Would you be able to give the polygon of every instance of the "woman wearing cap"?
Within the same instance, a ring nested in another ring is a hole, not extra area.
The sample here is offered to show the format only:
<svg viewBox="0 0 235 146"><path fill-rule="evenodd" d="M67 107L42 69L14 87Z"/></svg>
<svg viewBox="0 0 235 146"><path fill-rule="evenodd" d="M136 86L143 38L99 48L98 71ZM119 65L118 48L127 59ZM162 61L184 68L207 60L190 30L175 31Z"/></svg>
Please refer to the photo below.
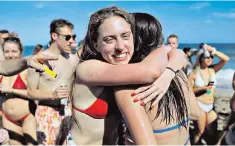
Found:
<svg viewBox="0 0 235 146"><path fill-rule="evenodd" d="M213 112L214 96L214 87L216 83L216 78L215 73L219 71L229 60L229 57L221 52L216 50L215 48L209 45L203 44L201 46L202 49L199 51L198 56L196 63L194 67L194 71L189 74L189 81L194 92L197 98L198 103L200 107L204 112L203 112L199 121L197 121L197 125L198 129L196 134L194 138L194 144L198 143L199 140L201 136L204 132L206 125L208 125L212 123L217 117L217 116L214 110ZM214 56L217 56L220 60L217 64L213 64L212 65Z"/></svg>

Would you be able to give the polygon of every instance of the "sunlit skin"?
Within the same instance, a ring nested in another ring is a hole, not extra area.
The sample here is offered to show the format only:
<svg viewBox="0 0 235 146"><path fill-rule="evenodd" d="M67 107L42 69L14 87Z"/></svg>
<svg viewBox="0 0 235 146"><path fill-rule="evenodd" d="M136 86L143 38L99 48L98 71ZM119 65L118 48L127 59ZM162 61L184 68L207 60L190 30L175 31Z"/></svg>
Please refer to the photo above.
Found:
<svg viewBox="0 0 235 146"><path fill-rule="evenodd" d="M37 140L36 135L36 121L34 117L30 112L29 107L29 102L30 101L26 100L28 97L27 90L25 89L14 89L13 91L13 87L12 87L16 80L19 75L20 74L16 74L18 75L7 77L4 76L1 83L2 85L0 89L2 93L10 93L9 96L5 96L3 99L2 110L4 111L3 120L3 127L17 133L18 134L23 136L23 133L28 133L35 141ZM5 57L6 60L17 59L21 58L22 53L19 48L19 46L17 43L8 41L10 42L5 42L4 46L3 47L3 53ZM28 115L23 122L22 125L19 125L15 124L7 119L6 119L5 115L6 115L12 119L12 120L17 122L20 119L26 115ZM20 76L25 85L27 86L27 70L26 70L22 72L21 71ZM10 144L15 145L17 145L22 144L21 143L10 136ZM20 96L26 99L18 98L18 96ZM33 144L30 142L28 142L28 144Z"/></svg>
<svg viewBox="0 0 235 146"><path fill-rule="evenodd" d="M4 51L3 49L4 53L3 51L6 60L13 59L17 59L21 57L21 53L18 47L19 47L16 43L10 42L8 42L4 44Z"/></svg>
<svg viewBox="0 0 235 146"><path fill-rule="evenodd" d="M172 48L173 49L177 49L178 47L178 39L174 37L172 37L168 39L168 46L169 44Z"/></svg>
<svg viewBox="0 0 235 146"><path fill-rule="evenodd" d="M115 16L108 18L102 23L98 29L99 33L95 48L100 52L105 61L111 64L128 64L132 57L134 52L134 47L133 36L130 24L126 22L123 18ZM102 143L109 144L114 144L117 137L113 137L116 131L117 127L118 120L120 117L117 107L114 112L113 110L107 117L99 119L93 118L87 115L77 111L75 111L75 116L79 121L79 125L81 126L82 132L77 128L76 123L71 131L72 136L77 144L96 144L101 145ZM97 99L97 98L101 98L107 102L110 107L116 107L114 100L113 93L106 91L104 87L100 86L82 84L79 80L79 78L77 78L75 83L73 95L74 99L74 105L81 109L86 109L92 105ZM76 73L81 72L81 68L78 67ZM80 137L79 139L75 137Z"/></svg>
<svg viewBox="0 0 235 146"><path fill-rule="evenodd" d="M73 30L71 28L67 27L62 27L61 29L60 27L60 31L59 34L55 33L52 33L56 36L57 40L56 38L56 43L58 47L61 51L64 51L70 53L72 51L74 42L75 40L74 41L72 37L71 36L70 40L66 41L65 38L64 34L65 35L74 35Z"/></svg>
<svg viewBox="0 0 235 146"><path fill-rule="evenodd" d="M210 66L211 64L212 66L213 60L211 57L204 57L202 60L202 65L206 67Z"/></svg>
<svg viewBox="0 0 235 146"><path fill-rule="evenodd" d="M108 62L112 64L128 64L134 52L133 37L130 26L124 19L116 16L115 17L111 17L105 20L103 24L101 24L98 31L99 31L99 36L97 42L97 51L101 53L104 59Z"/></svg>

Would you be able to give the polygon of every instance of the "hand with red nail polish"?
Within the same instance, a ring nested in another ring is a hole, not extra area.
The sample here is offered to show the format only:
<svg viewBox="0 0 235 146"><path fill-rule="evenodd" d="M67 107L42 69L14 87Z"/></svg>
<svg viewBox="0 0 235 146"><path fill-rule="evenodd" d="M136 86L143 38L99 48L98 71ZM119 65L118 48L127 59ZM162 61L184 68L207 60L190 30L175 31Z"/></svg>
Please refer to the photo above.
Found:
<svg viewBox="0 0 235 146"><path fill-rule="evenodd" d="M132 101L134 102L138 102L140 100L136 98Z"/></svg>

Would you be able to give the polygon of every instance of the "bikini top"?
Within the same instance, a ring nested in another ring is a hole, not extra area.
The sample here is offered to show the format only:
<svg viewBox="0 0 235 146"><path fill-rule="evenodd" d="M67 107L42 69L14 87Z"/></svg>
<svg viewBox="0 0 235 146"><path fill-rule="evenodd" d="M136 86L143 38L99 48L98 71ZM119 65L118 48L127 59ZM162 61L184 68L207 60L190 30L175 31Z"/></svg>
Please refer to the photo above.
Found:
<svg viewBox="0 0 235 146"><path fill-rule="evenodd" d="M73 109L75 109L77 111L81 112L90 116L94 118L105 118L108 112L108 103L102 99L98 98L97 98L93 104L91 106L84 110L80 109L73 105Z"/></svg>
<svg viewBox="0 0 235 146"><path fill-rule="evenodd" d="M83 110L79 108L74 105L73 104L73 109L77 111L85 114L91 117L99 119L103 119L109 116L115 115L121 113L119 111L114 97L111 96L115 95L113 93L113 88L111 87L105 87L104 90L97 99L93 102L91 106L84 110Z"/></svg>
<svg viewBox="0 0 235 146"><path fill-rule="evenodd" d="M190 120L190 116L189 118L181 122L169 127L163 129L157 130L153 130L154 133L157 134L166 132L171 131L177 129L178 129L182 126L186 125Z"/></svg>
<svg viewBox="0 0 235 146"><path fill-rule="evenodd" d="M157 130L153 130L154 134L158 134L168 132L173 130L178 129L183 126L187 124L190 120L190 116L189 118L179 123L169 127L163 129ZM190 135L189 135L185 143L183 144L186 145L187 145L190 139Z"/></svg>
<svg viewBox="0 0 235 146"><path fill-rule="evenodd" d="M203 87L207 85L209 84L204 82L206 81L204 81L200 71L200 69L196 75L195 82L195 87ZM215 74L212 70L214 69L210 68L208 69L209 71L210 77L209 81L214 81L214 87L216 84L216 78Z"/></svg>
<svg viewBox="0 0 235 146"><path fill-rule="evenodd" d="M12 88L17 89L27 89L27 87L23 81L20 75L21 74L18 74L16 79L12 87ZM0 84L2 81L3 77L0 78Z"/></svg>

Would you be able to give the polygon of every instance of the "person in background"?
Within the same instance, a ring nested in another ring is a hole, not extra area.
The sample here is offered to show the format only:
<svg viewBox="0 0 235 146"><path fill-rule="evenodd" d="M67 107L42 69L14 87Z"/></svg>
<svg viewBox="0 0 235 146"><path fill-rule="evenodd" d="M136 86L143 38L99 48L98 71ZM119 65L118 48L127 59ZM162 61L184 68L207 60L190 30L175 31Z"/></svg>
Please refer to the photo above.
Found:
<svg viewBox="0 0 235 146"><path fill-rule="evenodd" d="M167 44L171 46L172 49L177 49L179 44L178 43L178 36L174 34L171 34L167 39Z"/></svg>
<svg viewBox="0 0 235 146"><path fill-rule="evenodd" d="M27 70L26 70L18 74L10 77L2 76L0 79L1 84L0 88L0 92L2 93L3 102L2 107L2 115L3 127L8 131L10 139L9 143L12 145L17 145L21 144L28 145L37 145L36 126L36 120L34 116L36 107L33 100L28 100L29 97L27 91ZM2 45L3 49L4 56L6 60L17 59L21 58L23 50L23 46L19 38L15 37L8 37L4 39L3 47Z"/></svg>
<svg viewBox="0 0 235 146"><path fill-rule="evenodd" d="M44 47L40 44L39 44L35 46L33 53L33 55L37 55L35 54L42 52L40 51L44 51Z"/></svg>
<svg viewBox="0 0 235 146"><path fill-rule="evenodd" d="M214 95L216 82L216 78L215 74L229 61L229 57L223 53L219 51L218 51L213 47L209 45L205 44L200 44L200 48L202 48L202 49L198 51L198 57L195 64L193 72L190 73L188 78L191 86L197 98L198 103L200 107L203 111L199 121L196 122L197 131L195 136L194 139L194 144L198 143L207 125L208 127L212 122L216 120L217 116L217 115L213 109L214 105ZM213 59L216 55L220 60L217 64L213 64Z"/></svg>
<svg viewBox="0 0 235 146"><path fill-rule="evenodd" d="M62 98L67 99L69 98L70 91L74 73L79 62L77 55L71 54L72 46L75 40L76 36L73 31L74 25L67 20L63 19L56 19L51 22L50 27L51 43L50 47L46 50L41 53L49 54L54 55L60 56L58 60L52 61L47 62L49 68L57 73L57 76L50 76L44 72L38 72L37 70L30 68L28 72L28 93L33 100L39 100L39 104L37 108L35 116L37 120L38 131L45 133L46 137L44 145L55 145L56 136L57 136L61 122L64 117L70 109L67 105L67 100L61 100Z"/></svg>
<svg viewBox="0 0 235 146"><path fill-rule="evenodd" d="M192 73L193 67L192 56L196 55L198 49L193 48L189 47L185 47L183 50L185 54L186 58L188 61L187 65L184 69L183 67L183 70L187 76L188 76L191 71Z"/></svg>
<svg viewBox="0 0 235 146"><path fill-rule="evenodd" d="M0 30L0 61L6 60L5 59L3 53L2 46L5 38L7 38L9 34L9 31L7 30Z"/></svg>
<svg viewBox="0 0 235 146"><path fill-rule="evenodd" d="M231 111L229 116L228 119L227 123L223 131L222 132L221 136L218 141L217 144L218 145L235 145L235 92L231 100L230 101L230 107ZM232 81L232 85L234 91L235 89L235 74L234 72L233 80Z"/></svg>

